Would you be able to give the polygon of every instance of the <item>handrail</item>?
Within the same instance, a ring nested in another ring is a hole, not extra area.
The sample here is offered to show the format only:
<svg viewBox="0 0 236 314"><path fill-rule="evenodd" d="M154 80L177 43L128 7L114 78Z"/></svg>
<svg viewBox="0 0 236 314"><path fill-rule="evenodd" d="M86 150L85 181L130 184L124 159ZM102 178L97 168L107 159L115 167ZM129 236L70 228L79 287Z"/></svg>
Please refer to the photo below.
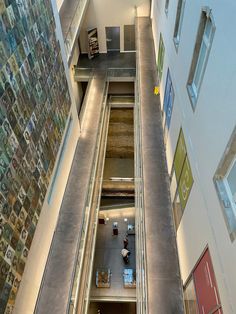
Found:
<svg viewBox="0 0 236 314"><path fill-rule="evenodd" d="M117 209L128 208L132 208L136 205L135 204L134 202L130 202L130 203L119 204L113 205L108 205L100 206L100 210L103 211L101 210Z"/></svg>
<svg viewBox="0 0 236 314"><path fill-rule="evenodd" d="M136 260L137 286L136 290L137 296L137 314L148 314L147 289L147 277L146 248L145 237L146 233L145 229L144 202L143 170L142 153L141 120L141 110L140 106L139 83L140 82L138 68L139 70L139 66L137 63L136 68L135 97L134 115L135 135L135 197L136 219L136 235L137 233L136 242ZM138 64L138 51L137 49L136 61Z"/></svg>
<svg viewBox="0 0 236 314"><path fill-rule="evenodd" d="M93 73L94 75L93 70L90 75L90 76L87 87L85 94L85 96L83 100L81 109L79 115L79 120L81 128L81 130L83 130L83 126L84 116L86 111L86 107L85 105L87 101L89 93L90 86L92 81L93 75Z"/></svg>
<svg viewBox="0 0 236 314"><path fill-rule="evenodd" d="M107 70L107 76L108 78L121 77L128 77L135 78L136 74L136 68L134 67L126 68L122 68L108 67ZM88 78L90 77L90 73L94 71L96 69L94 68L79 67L75 66L74 69L74 77L77 78Z"/></svg>
<svg viewBox="0 0 236 314"><path fill-rule="evenodd" d="M74 11L74 13L69 26L68 29L64 35L64 40L66 51L67 57L67 61L68 61L71 55L72 48L75 41L82 18L85 10L85 8L88 2L88 0L78 0L78 3Z"/></svg>

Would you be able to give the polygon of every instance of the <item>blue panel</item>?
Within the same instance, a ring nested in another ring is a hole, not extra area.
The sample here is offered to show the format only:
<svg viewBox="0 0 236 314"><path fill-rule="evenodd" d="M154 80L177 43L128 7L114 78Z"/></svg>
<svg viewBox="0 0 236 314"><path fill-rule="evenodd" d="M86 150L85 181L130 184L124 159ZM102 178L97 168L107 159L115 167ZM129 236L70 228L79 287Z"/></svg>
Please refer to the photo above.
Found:
<svg viewBox="0 0 236 314"><path fill-rule="evenodd" d="M169 69L168 68L166 83L164 100L164 104L163 109L165 113L165 124L169 130L171 118L173 105L174 99L174 92L171 78Z"/></svg>

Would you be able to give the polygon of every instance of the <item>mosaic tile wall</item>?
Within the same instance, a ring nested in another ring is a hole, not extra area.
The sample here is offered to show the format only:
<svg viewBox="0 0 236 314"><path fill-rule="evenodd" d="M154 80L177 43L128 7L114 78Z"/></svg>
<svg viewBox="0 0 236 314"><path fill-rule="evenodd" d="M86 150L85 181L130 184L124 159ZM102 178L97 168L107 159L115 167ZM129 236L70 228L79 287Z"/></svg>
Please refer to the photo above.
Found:
<svg viewBox="0 0 236 314"><path fill-rule="evenodd" d="M70 99L58 42L55 36L55 25L50 0L0 0L0 138L0 313L11 313L13 309L19 287L43 203L70 108Z"/></svg>

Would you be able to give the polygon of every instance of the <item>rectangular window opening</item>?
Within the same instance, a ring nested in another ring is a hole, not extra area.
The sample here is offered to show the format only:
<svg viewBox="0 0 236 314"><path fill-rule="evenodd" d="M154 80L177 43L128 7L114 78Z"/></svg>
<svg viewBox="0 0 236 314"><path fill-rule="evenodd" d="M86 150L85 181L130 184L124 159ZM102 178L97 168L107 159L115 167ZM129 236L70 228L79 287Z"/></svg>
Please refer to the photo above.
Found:
<svg viewBox="0 0 236 314"><path fill-rule="evenodd" d="M187 84L187 89L193 110L195 109L197 100L198 98L201 85L206 67L207 62L213 39L215 27L210 8L204 8L202 11L198 29L192 60L189 76Z"/></svg>
<svg viewBox="0 0 236 314"><path fill-rule="evenodd" d="M236 237L236 159L235 155L236 143L236 126L229 142L226 148L222 159L219 165L214 177L214 181L216 189L221 206L224 217L229 234L231 241L233 241Z"/></svg>
<svg viewBox="0 0 236 314"><path fill-rule="evenodd" d="M167 14L168 13L169 1L170 0L166 0L165 5L165 13Z"/></svg>
<svg viewBox="0 0 236 314"><path fill-rule="evenodd" d="M159 79L161 81L163 69L164 61L165 49L163 40L162 35L160 32L159 48L158 53L157 67Z"/></svg>
<svg viewBox="0 0 236 314"><path fill-rule="evenodd" d="M173 37L174 43L176 48L178 48L179 44L181 31L183 20L184 10L185 4L185 0L179 0L178 3L176 17L174 32L174 39Z"/></svg>

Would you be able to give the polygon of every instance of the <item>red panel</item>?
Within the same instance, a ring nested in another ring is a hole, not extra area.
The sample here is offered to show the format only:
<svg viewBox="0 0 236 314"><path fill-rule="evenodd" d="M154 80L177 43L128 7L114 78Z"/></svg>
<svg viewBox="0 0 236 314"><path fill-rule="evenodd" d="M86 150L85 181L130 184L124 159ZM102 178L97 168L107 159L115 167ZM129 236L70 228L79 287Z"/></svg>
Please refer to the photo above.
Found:
<svg viewBox="0 0 236 314"><path fill-rule="evenodd" d="M214 313L218 314L222 314L223 312L221 308L219 308L220 304L220 300L217 288L216 281L212 264L208 249L204 254L196 268L193 273L194 281L200 314Z"/></svg>

